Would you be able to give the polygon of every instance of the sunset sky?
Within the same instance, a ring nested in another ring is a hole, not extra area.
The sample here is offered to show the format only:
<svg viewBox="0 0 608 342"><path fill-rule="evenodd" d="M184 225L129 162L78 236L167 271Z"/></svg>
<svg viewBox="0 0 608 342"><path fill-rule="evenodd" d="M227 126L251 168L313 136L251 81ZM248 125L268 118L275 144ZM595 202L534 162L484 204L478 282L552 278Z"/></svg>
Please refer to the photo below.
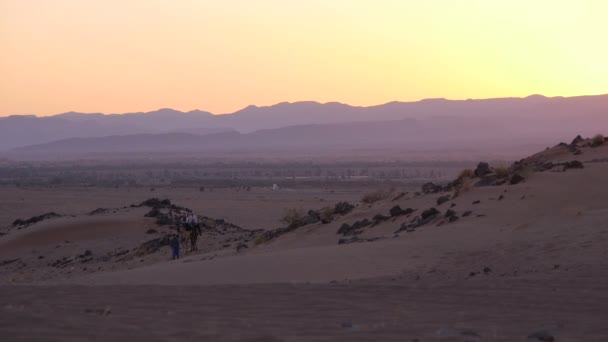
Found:
<svg viewBox="0 0 608 342"><path fill-rule="evenodd" d="M0 0L0 116L15 114L54 114L69 111L116 113L153 110L164 107L186 110L199 109L219 114L235 111L251 104L270 105L284 101L316 100L320 102L337 101L355 105L374 105L396 100L407 101L439 97L455 99L520 96L538 93L550 96L565 96L608 93L608 1L604 0L508 0L443 0L301 0Z"/></svg>

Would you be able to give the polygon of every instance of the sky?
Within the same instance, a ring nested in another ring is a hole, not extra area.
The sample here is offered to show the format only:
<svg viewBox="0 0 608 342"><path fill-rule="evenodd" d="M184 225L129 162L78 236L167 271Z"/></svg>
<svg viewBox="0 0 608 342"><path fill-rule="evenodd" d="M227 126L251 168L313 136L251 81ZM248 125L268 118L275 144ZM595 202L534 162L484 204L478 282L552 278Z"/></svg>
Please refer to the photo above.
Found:
<svg viewBox="0 0 608 342"><path fill-rule="evenodd" d="M0 116L15 114L49 115L70 111L116 113L146 111L169 107L180 110L202 109L217 114L233 112L252 104L261 106L306 100L366 106L395 101L414 101L426 98L459 99L522 96L541 94L548 96L571 96L608 93L608 0L458 0L301 0L0 0Z"/></svg>

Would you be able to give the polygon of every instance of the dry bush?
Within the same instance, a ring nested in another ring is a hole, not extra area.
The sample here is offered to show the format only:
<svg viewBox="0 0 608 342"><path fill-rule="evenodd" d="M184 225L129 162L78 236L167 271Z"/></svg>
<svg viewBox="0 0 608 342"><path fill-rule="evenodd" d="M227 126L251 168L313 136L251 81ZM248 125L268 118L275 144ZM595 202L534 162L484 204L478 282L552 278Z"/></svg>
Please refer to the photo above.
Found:
<svg viewBox="0 0 608 342"><path fill-rule="evenodd" d="M600 134L596 134L591 140L591 145L592 147L596 147L600 146L604 144L605 140L604 136Z"/></svg>
<svg viewBox="0 0 608 342"><path fill-rule="evenodd" d="M286 209L283 215L280 220L280 222L285 224L289 226L296 224L300 221L301 221L304 216L304 215L300 209L294 208L288 208L290 209Z"/></svg>
<svg viewBox="0 0 608 342"><path fill-rule="evenodd" d="M319 215L320 213L320 218L323 223L330 222L333 220L334 210L334 208L329 206L326 206L321 209Z"/></svg>
<svg viewBox="0 0 608 342"><path fill-rule="evenodd" d="M260 234L254 241L254 245L259 245L264 243L270 240L266 234Z"/></svg>
<svg viewBox="0 0 608 342"><path fill-rule="evenodd" d="M497 177L500 178L507 178L510 174L509 168L503 165L502 165L494 168L494 172Z"/></svg>
<svg viewBox="0 0 608 342"><path fill-rule="evenodd" d="M471 169L463 169L465 170L461 171L457 179L460 180L466 179L467 178L471 178L475 177L475 174L473 170Z"/></svg>
<svg viewBox="0 0 608 342"><path fill-rule="evenodd" d="M390 195L386 191L378 190L377 191L371 192L364 195L361 199L362 202L366 204L372 204L387 198Z"/></svg>

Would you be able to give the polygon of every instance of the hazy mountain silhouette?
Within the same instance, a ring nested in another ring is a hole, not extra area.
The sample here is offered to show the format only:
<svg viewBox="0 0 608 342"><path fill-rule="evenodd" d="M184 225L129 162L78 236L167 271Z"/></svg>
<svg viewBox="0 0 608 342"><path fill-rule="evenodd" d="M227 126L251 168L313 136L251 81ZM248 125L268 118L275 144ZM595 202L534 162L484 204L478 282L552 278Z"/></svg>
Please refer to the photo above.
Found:
<svg viewBox="0 0 608 342"><path fill-rule="evenodd" d="M282 103L267 107L250 106L233 114L215 115L201 111L181 112L165 108L154 112L116 115L66 113L50 117L14 116L0 119L0 149L6 150L17 147L36 145L17 150L23 153L45 152L52 153L120 152L139 151L170 151L177 150L192 151L267 148L283 148L397 146L415 148L492 145L514 141L523 144L552 142L556 139L566 139L577 134L595 134L608 125L608 95L562 98L548 98L537 94L526 98L509 98L455 101L442 99L432 99L415 102L393 102L373 107L357 107L336 103L322 104L315 102Z"/></svg>

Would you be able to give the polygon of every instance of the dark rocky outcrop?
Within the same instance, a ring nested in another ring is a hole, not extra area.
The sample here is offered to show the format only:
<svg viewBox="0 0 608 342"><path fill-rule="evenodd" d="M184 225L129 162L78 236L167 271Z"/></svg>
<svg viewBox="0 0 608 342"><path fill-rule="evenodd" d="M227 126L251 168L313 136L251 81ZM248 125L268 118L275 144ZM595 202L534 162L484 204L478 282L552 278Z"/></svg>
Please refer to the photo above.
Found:
<svg viewBox="0 0 608 342"><path fill-rule="evenodd" d="M497 176L492 174L489 175L481 177L481 179L474 184L476 188L477 187L494 186L498 185L499 180Z"/></svg>
<svg viewBox="0 0 608 342"><path fill-rule="evenodd" d="M345 215L349 213L353 210L354 210L355 206L348 202L344 201L345 202L340 202L335 205L334 210L334 214L339 215Z"/></svg>
<svg viewBox="0 0 608 342"><path fill-rule="evenodd" d="M368 226L372 225L372 221L370 221L367 219L362 219L364 220L357 221L351 225L345 223L341 226L337 232L337 234L341 234L345 236L352 235L356 235L360 234L362 229Z"/></svg>
<svg viewBox="0 0 608 342"><path fill-rule="evenodd" d="M143 243L139 246L135 252L135 256L139 257L157 252L161 248L165 246L170 246L170 239L169 235L165 235L165 236L147 241Z"/></svg>
<svg viewBox="0 0 608 342"><path fill-rule="evenodd" d="M578 136L574 138L570 144L571 145L575 146L583 142L584 140L581 135L576 135Z"/></svg>
<svg viewBox="0 0 608 342"><path fill-rule="evenodd" d="M584 164L581 162L577 160L572 160L574 161L567 162L563 164L564 166L564 171L570 169L582 169L584 168Z"/></svg>
<svg viewBox="0 0 608 342"><path fill-rule="evenodd" d="M404 209L403 210L400 206L396 205L389 210L390 214L392 217L396 217L406 215L408 215L414 212L414 210L410 208Z"/></svg>
<svg viewBox="0 0 608 342"><path fill-rule="evenodd" d="M386 221L391 218L390 216L386 216L381 214L376 214L372 219L374 225L376 225L382 222Z"/></svg>
<svg viewBox="0 0 608 342"><path fill-rule="evenodd" d="M437 185L431 182L427 182L429 183L425 183L422 187L422 193L428 194L431 193L436 193L443 192L445 188L440 185Z"/></svg>
<svg viewBox="0 0 608 342"><path fill-rule="evenodd" d="M450 197L448 196L443 196L439 197L436 201L437 205L441 205L446 202L450 200Z"/></svg>
<svg viewBox="0 0 608 342"><path fill-rule="evenodd" d="M41 214L43 215L34 216L26 220L20 219L15 220L12 224L12 226L17 227L19 230L28 226L44 220L61 217L62 215L58 214L54 212L48 212L50 213Z"/></svg>
<svg viewBox="0 0 608 342"><path fill-rule="evenodd" d="M520 183L524 181L526 179L519 174L517 173L510 178L509 182L511 185L515 185Z"/></svg>
<svg viewBox="0 0 608 342"><path fill-rule="evenodd" d="M435 208L433 207L422 212L421 217L424 220L431 217L435 216L439 214L439 211Z"/></svg>
<svg viewBox="0 0 608 342"><path fill-rule="evenodd" d="M555 338L550 332L542 330L544 331L542 331L534 332L528 336L528 339L533 340L535 340L545 342L555 342Z"/></svg>
<svg viewBox="0 0 608 342"><path fill-rule="evenodd" d="M492 171L488 163L486 162L480 162L474 172L475 176L480 177L482 177L488 174L492 173Z"/></svg>

